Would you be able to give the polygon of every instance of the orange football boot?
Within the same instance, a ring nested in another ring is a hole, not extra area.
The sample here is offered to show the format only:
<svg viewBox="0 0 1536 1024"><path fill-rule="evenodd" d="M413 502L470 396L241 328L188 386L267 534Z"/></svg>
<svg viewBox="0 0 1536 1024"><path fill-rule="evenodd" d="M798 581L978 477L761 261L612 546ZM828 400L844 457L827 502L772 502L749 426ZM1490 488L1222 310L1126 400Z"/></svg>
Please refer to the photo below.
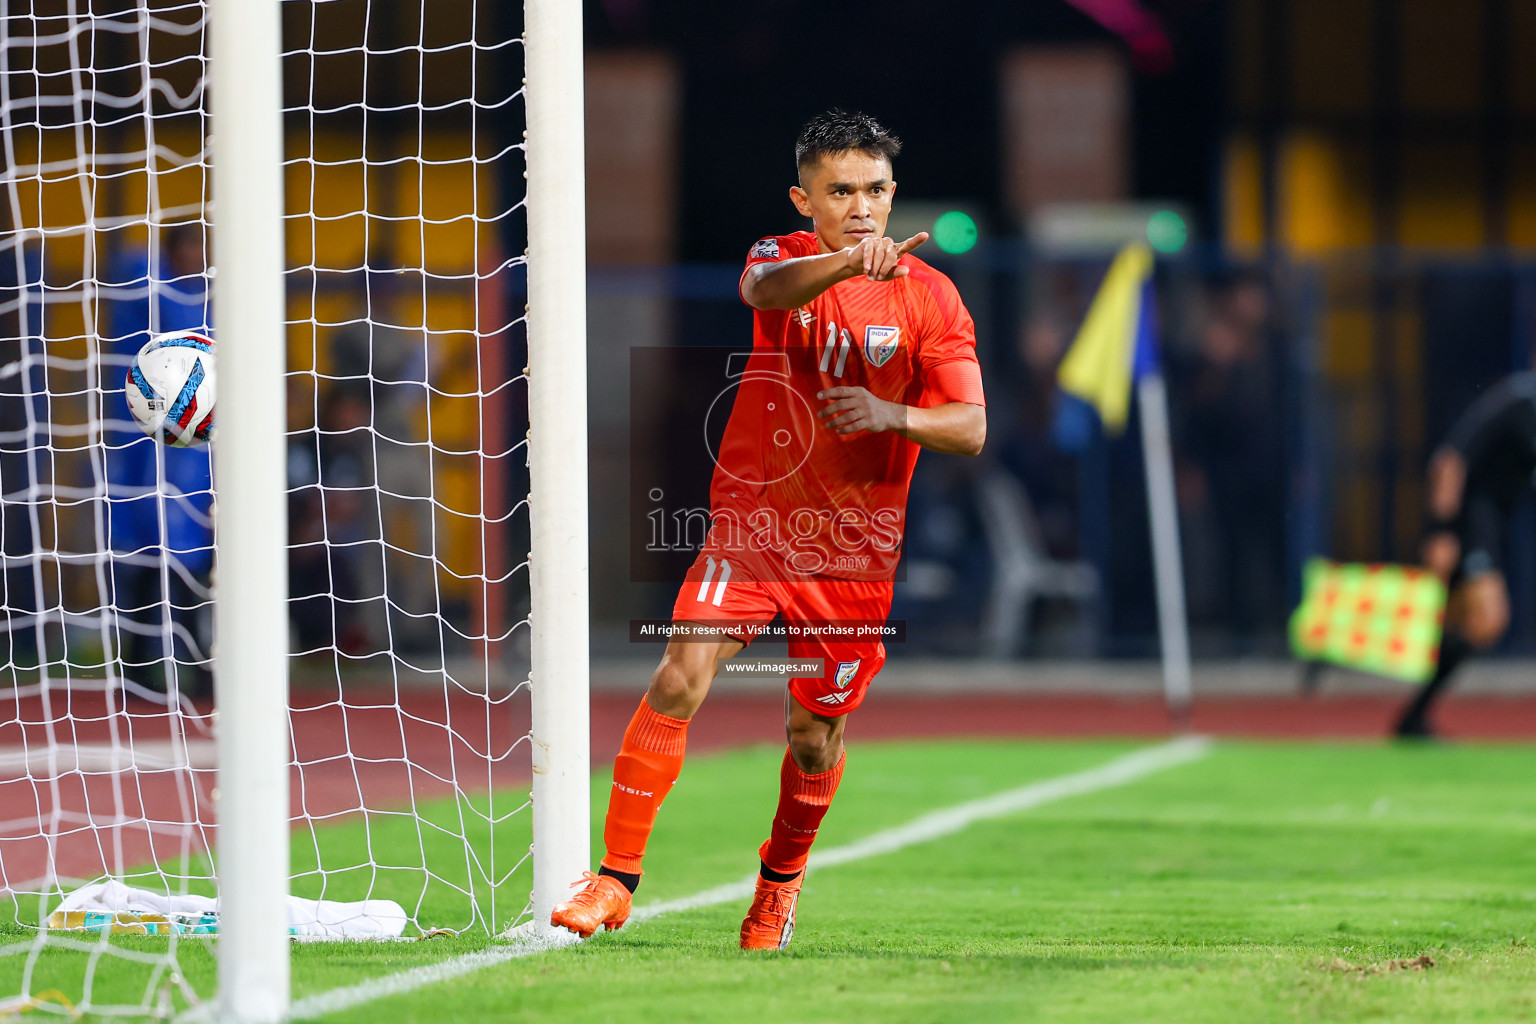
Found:
<svg viewBox="0 0 1536 1024"><path fill-rule="evenodd" d="M551 925L565 928L585 938L590 936L601 926L609 930L621 928L628 921L632 908L632 894L618 879L588 871L571 887L586 886L581 891L554 908L551 917Z"/></svg>
<svg viewBox="0 0 1536 1024"><path fill-rule="evenodd" d="M753 901L741 926L740 945L742 949L765 950L783 950L789 945L794 932L797 903L804 876L803 870L796 878L787 882L773 882L758 876Z"/></svg>

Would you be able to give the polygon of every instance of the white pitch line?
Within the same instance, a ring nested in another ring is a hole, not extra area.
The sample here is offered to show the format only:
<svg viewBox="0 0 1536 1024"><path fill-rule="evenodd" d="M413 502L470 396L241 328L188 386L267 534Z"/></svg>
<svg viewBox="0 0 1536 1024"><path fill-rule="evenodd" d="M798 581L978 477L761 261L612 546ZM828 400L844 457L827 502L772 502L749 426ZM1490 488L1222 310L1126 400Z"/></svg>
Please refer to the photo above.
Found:
<svg viewBox="0 0 1536 1024"><path fill-rule="evenodd" d="M1035 783L931 813L900 826L872 834L856 842L812 854L808 868L818 870L864 859L957 833L974 823L1024 811L1058 800L1125 785L1165 769L1198 760L1207 754L1211 743L1203 737L1185 737L1129 754L1097 767ZM580 941L542 938L521 929L522 934L507 944L296 1000L287 1019L291 1021L310 1020L384 998L405 993L515 959L529 956ZM679 899L636 908L630 923L637 923L666 914L712 906L750 897L755 885L756 873L740 881L719 886ZM176 1020L186 1022L210 1019L211 1007L201 1015L191 1011Z"/></svg>

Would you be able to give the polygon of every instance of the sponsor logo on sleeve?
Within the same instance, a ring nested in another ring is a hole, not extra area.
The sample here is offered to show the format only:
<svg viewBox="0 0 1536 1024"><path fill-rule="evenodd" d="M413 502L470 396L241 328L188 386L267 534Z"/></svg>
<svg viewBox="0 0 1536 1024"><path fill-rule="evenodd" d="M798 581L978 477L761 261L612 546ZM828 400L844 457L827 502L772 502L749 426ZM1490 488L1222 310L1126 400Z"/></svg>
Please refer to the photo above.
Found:
<svg viewBox="0 0 1536 1024"><path fill-rule="evenodd" d="M899 328L887 326L867 326L863 349L867 359L874 367L880 367L890 360L897 350L899 343Z"/></svg>
<svg viewBox="0 0 1536 1024"><path fill-rule="evenodd" d="M778 259L780 255L780 248L777 238L765 238L754 244L749 253L749 259Z"/></svg>

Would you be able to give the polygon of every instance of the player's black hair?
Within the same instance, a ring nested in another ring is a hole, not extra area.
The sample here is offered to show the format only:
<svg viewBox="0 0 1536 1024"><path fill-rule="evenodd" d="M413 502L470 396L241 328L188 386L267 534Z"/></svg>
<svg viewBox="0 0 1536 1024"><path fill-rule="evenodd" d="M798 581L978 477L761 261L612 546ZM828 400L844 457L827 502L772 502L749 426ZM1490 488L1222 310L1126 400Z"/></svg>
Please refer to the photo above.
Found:
<svg viewBox="0 0 1536 1024"><path fill-rule="evenodd" d="M901 150L903 143L872 117L861 112L847 112L837 107L813 118L804 125L797 139L795 150L797 170L801 172L826 156L853 151L880 156L892 163Z"/></svg>

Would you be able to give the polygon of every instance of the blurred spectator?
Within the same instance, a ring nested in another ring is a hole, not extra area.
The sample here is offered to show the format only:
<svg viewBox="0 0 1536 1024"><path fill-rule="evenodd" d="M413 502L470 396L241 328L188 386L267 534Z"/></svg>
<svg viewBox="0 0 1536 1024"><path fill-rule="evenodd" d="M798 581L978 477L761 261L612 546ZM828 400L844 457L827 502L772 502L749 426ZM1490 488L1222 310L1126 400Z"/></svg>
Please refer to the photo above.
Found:
<svg viewBox="0 0 1536 1024"><path fill-rule="evenodd" d="M337 577L345 575L345 565L332 566L332 553L327 543L324 496L320 490L320 458L317 413L316 382L314 375L294 374L287 379L287 447L290 615L294 652L309 652L338 646L337 638L350 624L346 618L353 605L338 605L333 596L356 591L345 579L338 584ZM341 648L352 653L350 642Z"/></svg>
<svg viewBox="0 0 1536 1024"><path fill-rule="evenodd" d="M41 268L37 250L29 248L0 260L0 336L12 340L0 362L7 372L0 373L0 567L0 603L5 619L0 637L0 665L35 665L37 660L36 619L39 603L33 571L38 544L33 528L33 461L28 450L38 442L33 425L47 422L42 396L46 391L46 372L39 359L27 372L12 372L14 361L26 356L38 359L45 343L37 336L42 309L40 291Z"/></svg>
<svg viewBox="0 0 1536 1024"><path fill-rule="evenodd" d="M906 653L978 656L978 624L983 617L990 563L975 500L974 485L979 466L971 459L929 455L918 459L907 508L907 526L890 618L907 623Z"/></svg>
<svg viewBox="0 0 1536 1024"><path fill-rule="evenodd" d="M1277 378L1267 344L1269 297L1266 281L1255 275L1241 275L1209 285L1204 318L1197 325L1194 357L1174 365L1178 390L1172 404L1175 417L1180 500L1187 527L1184 531L1192 621L1225 628L1241 647L1262 630L1273 632L1281 618L1285 489L1283 414Z"/></svg>
<svg viewBox="0 0 1536 1024"><path fill-rule="evenodd" d="M1057 384L1057 371L1071 340L1066 326L1052 313L1040 313L1026 320L1020 332L1018 347L1020 368L1003 408L989 410L989 428L1000 441L996 448L998 460L1018 477L1028 495L1048 554L1057 558L1075 557L1078 547L1076 504L1077 459L1060 449L1054 438L1060 394Z"/></svg>
<svg viewBox="0 0 1536 1024"><path fill-rule="evenodd" d="M290 385L290 570L296 637L302 651L335 645L355 657L386 650L420 650L438 647L432 492L432 449L428 441L428 371L426 335L373 321L339 328L331 338L329 373L309 380L314 392ZM393 288L387 275L370 281L370 312L379 322L391 316Z"/></svg>
<svg viewBox="0 0 1536 1024"><path fill-rule="evenodd" d="M372 477L367 429L368 417L366 385L349 382L322 390L317 423L313 422L315 405L305 392L315 384L312 376L291 380L289 389L290 585L292 616L299 651L311 651L334 646L351 656L370 653L380 636L370 634L364 620L364 546L373 536L367 525Z"/></svg>
<svg viewBox="0 0 1536 1024"><path fill-rule="evenodd" d="M182 224L166 230L154 260L146 247L118 252L107 276L118 292L108 309L104 348L112 368L104 386L106 393L105 464L108 485L112 604L117 613L117 641L124 678L162 693L174 686L184 695L210 695L210 580L213 558L210 457L208 447L171 448L141 433L131 419L122 382L129 361L153 334L183 330L210 331L211 322L202 225Z"/></svg>

